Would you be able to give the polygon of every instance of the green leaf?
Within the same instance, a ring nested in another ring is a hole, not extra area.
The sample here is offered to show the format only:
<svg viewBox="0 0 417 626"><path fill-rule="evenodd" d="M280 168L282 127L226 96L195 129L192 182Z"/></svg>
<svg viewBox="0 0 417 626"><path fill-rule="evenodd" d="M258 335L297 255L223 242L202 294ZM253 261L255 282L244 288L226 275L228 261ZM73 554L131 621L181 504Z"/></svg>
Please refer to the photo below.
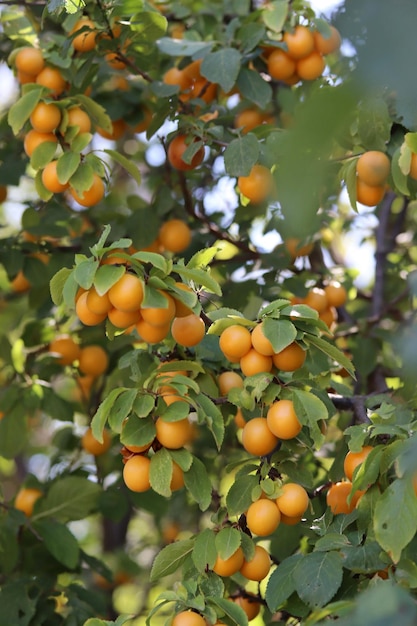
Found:
<svg viewBox="0 0 417 626"><path fill-rule="evenodd" d="M377 502L375 507L373 524L376 539L396 564L399 561L403 550L409 543L417 532L417 499L415 495L412 482L410 477L405 477L396 480L387 487Z"/></svg>
<svg viewBox="0 0 417 626"><path fill-rule="evenodd" d="M350 545L340 546L341 553L344 558L343 564L345 568L350 570L355 573L365 574L383 569L386 567L386 563L380 558L382 553L380 545L375 541L367 539L363 545L355 546Z"/></svg>
<svg viewBox="0 0 417 626"><path fill-rule="evenodd" d="M375 446L370 452L363 463L362 463L354 470L353 479L353 491L357 489L365 489L376 482L379 476L382 456L385 450L383 445L379 446Z"/></svg>
<svg viewBox="0 0 417 626"><path fill-rule="evenodd" d="M165 54L175 57L190 56L198 56L202 51L209 50L214 44L211 42L194 41L185 39L173 39L166 37L162 37L157 43L159 50Z"/></svg>
<svg viewBox="0 0 417 626"><path fill-rule="evenodd" d="M153 42L161 38L166 32L168 24L167 19L157 11L141 11L132 16L130 20L130 28L135 32L135 41L138 36L146 42Z"/></svg>
<svg viewBox="0 0 417 626"><path fill-rule="evenodd" d="M326 405L312 392L298 389L292 389L292 397L294 405L294 409L300 422L304 425L308 425L328 418L328 410Z"/></svg>
<svg viewBox="0 0 417 626"><path fill-rule="evenodd" d="M50 488L47 494L39 500L38 510L32 517L33 522L46 517L52 517L59 521L65 522L75 520L83 519L93 511L97 506L98 498L102 490L101 486L85 478L77 476L60 477Z"/></svg>
<svg viewBox="0 0 417 626"><path fill-rule="evenodd" d="M392 122L387 103L383 98L370 98L362 101L358 108L358 127L359 143L369 149L385 151L390 137Z"/></svg>
<svg viewBox="0 0 417 626"><path fill-rule="evenodd" d="M85 1L83 0L64 0L64 5L66 10L68 14L74 14L76 13L85 6Z"/></svg>
<svg viewBox="0 0 417 626"><path fill-rule="evenodd" d="M356 190L357 182L356 169L356 165L357 159L353 159L346 163L342 169L342 176L345 181L349 199L352 207L355 212L358 212L357 205Z"/></svg>
<svg viewBox="0 0 417 626"><path fill-rule="evenodd" d="M120 387L110 391L110 392L99 406L91 422L92 433L97 440L101 443L103 442L103 432L104 428L114 404L119 395L128 390L126 387Z"/></svg>
<svg viewBox="0 0 417 626"><path fill-rule="evenodd" d="M74 536L65 525L50 519L46 519L34 523L34 528L43 540L46 547L51 554L61 563L70 569L74 569L77 565L79 561L79 548L78 543Z"/></svg>
<svg viewBox="0 0 417 626"><path fill-rule="evenodd" d="M195 283L204 287L209 291L217 295L221 296L221 288L217 281L211 277L208 271L197 269L191 269L187 267L183 267L179 265L174 265L173 270L179 274L182 278Z"/></svg>
<svg viewBox="0 0 417 626"><path fill-rule="evenodd" d="M245 54L255 49L262 41L266 35L264 26L260 24L252 22L253 23L245 23L238 29L237 33L237 37L241 42L240 48L242 53Z"/></svg>
<svg viewBox="0 0 417 626"><path fill-rule="evenodd" d="M58 158L57 165L57 173L58 179L61 184L66 184L77 170L80 164L81 160L81 154L70 151L66 151Z"/></svg>
<svg viewBox="0 0 417 626"><path fill-rule="evenodd" d="M7 459L13 459L22 451L26 444L27 440L28 431L25 407L19 404L8 411L4 417L0 421L0 456L4 457Z"/></svg>
<svg viewBox="0 0 417 626"><path fill-rule="evenodd" d="M135 164L126 157L118 152L110 149L107 149L103 151L110 156L115 161L125 169L132 177L136 182L139 186L141 183L141 175L139 170Z"/></svg>
<svg viewBox="0 0 417 626"><path fill-rule="evenodd" d="M252 132L232 140L228 145L224 152L224 156L225 168L228 175L237 177L242 176L248 176L252 168L258 161L260 149L258 140Z"/></svg>
<svg viewBox="0 0 417 626"><path fill-rule="evenodd" d="M70 143L71 148L72 152L80 153L89 145L92 140L93 136L91 133L78 133Z"/></svg>
<svg viewBox="0 0 417 626"><path fill-rule="evenodd" d="M236 478L233 482L226 496L226 506L230 516L238 515L246 511L252 502L252 494L253 490L259 483L259 477L255 475L246 475Z"/></svg>
<svg viewBox="0 0 417 626"><path fill-rule="evenodd" d="M169 261L161 255L157 253L142 251L138 251L132 257L144 263L149 263L160 270L165 274L168 274L170 270Z"/></svg>
<svg viewBox="0 0 417 626"><path fill-rule="evenodd" d="M281 33L282 30L288 15L289 4L288 0L273 0L272 2L268 3L265 7L262 12L262 19L266 27L271 30L277 33Z"/></svg>
<svg viewBox="0 0 417 626"><path fill-rule="evenodd" d="M404 144L393 153L391 164L391 173L395 187L401 193L407 196L411 195L408 186L408 176L411 160L411 153L407 145Z"/></svg>
<svg viewBox="0 0 417 626"><path fill-rule="evenodd" d="M275 320L271 318L266 318L263 320L262 329L264 334L271 343L275 352L278 353L292 343L296 338L297 334L297 330L293 323L287 320L282 319L278 320Z"/></svg>
<svg viewBox="0 0 417 626"><path fill-rule="evenodd" d="M36 191L39 196L42 200L46 202L50 200L53 196L53 193L46 189L46 188L43 183L42 178L42 171L40 170L36 172L35 179L35 185Z"/></svg>
<svg viewBox="0 0 417 626"><path fill-rule="evenodd" d="M184 419L189 415L190 409L188 402L184 401L178 401L174 402L166 407L166 409L160 411L159 416L163 418L164 421L169 422L175 422Z"/></svg>
<svg viewBox="0 0 417 626"><path fill-rule="evenodd" d="M140 446L152 443L156 433L154 422L151 416L137 418L135 415L129 417L122 429L120 439L122 444L129 446Z"/></svg>
<svg viewBox="0 0 417 626"><path fill-rule="evenodd" d="M181 567L184 562L192 553L194 545L194 539L186 539L184 540L180 540L166 546L158 553L153 562L150 574L150 581L154 582L168 575L177 571Z"/></svg>
<svg viewBox="0 0 417 626"><path fill-rule="evenodd" d="M6 625L21 626L29 626L37 611L38 601L38 593L33 593L29 586L27 578L25 577L18 581L11 580L4 583L0 589L0 602L2 623Z"/></svg>
<svg viewBox="0 0 417 626"><path fill-rule="evenodd" d="M326 405L315 395L311 392L295 389L294 388L292 398L294 405L294 410L300 423L309 427L310 433L316 448L319 449L323 443L324 437L318 424L319 421L328 419L329 415Z"/></svg>
<svg viewBox="0 0 417 626"><path fill-rule="evenodd" d="M272 89L270 85L257 71L242 67L239 73L237 81L237 85L242 96L255 104L262 109L267 107L272 98Z"/></svg>
<svg viewBox="0 0 417 626"><path fill-rule="evenodd" d="M90 189L93 183L94 179L94 170L89 163L83 162L81 166L74 173L69 181L71 187L76 191L78 195L82 195L84 191Z"/></svg>
<svg viewBox="0 0 417 626"><path fill-rule="evenodd" d="M95 273L93 283L96 290L99 295L103 295L122 277L125 272L125 267L116 265L107 264L105 265L100 265Z"/></svg>
<svg viewBox="0 0 417 626"><path fill-rule="evenodd" d="M133 405L139 392L135 387L124 391L116 398L110 411L108 420L110 428L116 432L120 432L122 428L122 425L127 416L131 413Z"/></svg>
<svg viewBox="0 0 417 626"><path fill-rule="evenodd" d="M197 569L200 573L204 573L208 569L212 569L216 561L217 553L215 545L215 534L213 530L209 528L206 528L196 536L194 547L192 553L192 559Z"/></svg>
<svg viewBox="0 0 417 626"><path fill-rule="evenodd" d="M101 128L110 133L112 132L112 122L109 116L104 108L95 101L87 96L83 94L77 94L77 99L83 107L89 116L92 122L93 126L97 126Z"/></svg>
<svg viewBox="0 0 417 626"><path fill-rule="evenodd" d="M329 357L334 361L344 367L354 379L355 377L354 371L355 373L354 367L351 360L346 357L341 351L332 344L320 337L312 335L308 335L305 339Z"/></svg>
<svg viewBox="0 0 417 626"><path fill-rule="evenodd" d="M226 598L220 597L209 597L208 600L213 604L219 608L225 616L226 616L234 623L238 626L248 626L248 619L246 614L240 605Z"/></svg>
<svg viewBox="0 0 417 626"><path fill-rule="evenodd" d="M219 84L227 94L235 84L241 65L242 57L237 49L225 47L217 51L208 53L204 58L201 65L201 74L211 82Z"/></svg>
<svg viewBox="0 0 417 626"><path fill-rule="evenodd" d="M201 416L204 421L207 425L214 438L218 450L220 450L223 442L225 431L224 418L218 406L207 396L203 394L199 394L197 399L198 405L198 415Z"/></svg>
<svg viewBox="0 0 417 626"><path fill-rule="evenodd" d="M343 574L343 568L341 555L337 552L331 551L329 552L315 552L307 554L298 563L293 572L293 577L297 593L303 602L314 608L323 606L331 600L338 590L342 582Z"/></svg>
<svg viewBox="0 0 417 626"><path fill-rule="evenodd" d="M138 394L135 401L133 406L133 410L135 414L142 418L148 416L153 409L155 404L155 398L150 394L144 393L146 394Z"/></svg>
<svg viewBox="0 0 417 626"><path fill-rule="evenodd" d="M0 522L0 571L3 575L11 573L18 563L20 551L17 534L18 530L17 526L13 529L9 524L9 519L2 519ZM213 544L214 546L214 539Z"/></svg>
<svg viewBox="0 0 417 626"><path fill-rule="evenodd" d="M152 489L157 493L168 498L171 494L170 482L172 478L173 468L172 458L169 453L165 448L161 448L151 457L150 470L150 481Z"/></svg>
<svg viewBox="0 0 417 626"><path fill-rule="evenodd" d="M404 138L406 144L409 148L411 152L416 153L417 153L417 132L407 132L409 133L405 133Z"/></svg>
<svg viewBox="0 0 417 626"><path fill-rule="evenodd" d="M8 122L12 129L14 134L17 135L20 131L36 106L39 102L44 88L43 86L37 86L26 93L15 102L10 108L8 114Z"/></svg>
<svg viewBox="0 0 417 626"><path fill-rule="evenodd" d="M99 261L89 258L78 263L74 269L74 277L76 281L79 285L85 289L89 289L92 285L94 280L95 274L99 266Z"/></svg>
<svg viewBox="0 0 417 626"><path fill-rule="evenodd" d="M193 457L193 462L189 470L184 474L185 486L195 501L198 503L201 510L205 511L210 505L212 497L212 486L204 463L196 457Z"/></svg>
<svg viewBox="0 0 417 626"><path fill-rule="evenodd" d="M283 560L273 572L268 580L265 597L268 607L273 614L280 609L288 598L294 593L296 586L293 575L299 563L303 558L301 554L295 554Z"/></svg>
<svg viewBox="0 0 417 626"><path fill-rule="evenodd" d="M219 555L222 559L226 559L233 555L240 546L241 544L241 532L235 528L231 526L226 526L217 533L215 537L215 546Z"/></svg>
<svg viewBox="0 0 417 626"><path fill-rule="evenodd" d="M50 282L50 290L51 298L54 304L58 306L62 303L63 299L63 292L64 286L69 276L73 270L63 267L53 276Z"/></svg>
<svg viewBox="0 0 417 626"><path fill-rule="evenodd" d="M73 270L71 269L63 286L62 293L62 297L63 301L68 308L73 308L75 304L75 299L79 286L75 279Z"/></svg>
<svg viewBox="0 0 417 626"><path fill-rule="evenodd" d="M48 163L52 161L57 149L57 142L46 141L37 146L33 152L30 159L30 163L32 168L36 170L44 168Z"/></svg>

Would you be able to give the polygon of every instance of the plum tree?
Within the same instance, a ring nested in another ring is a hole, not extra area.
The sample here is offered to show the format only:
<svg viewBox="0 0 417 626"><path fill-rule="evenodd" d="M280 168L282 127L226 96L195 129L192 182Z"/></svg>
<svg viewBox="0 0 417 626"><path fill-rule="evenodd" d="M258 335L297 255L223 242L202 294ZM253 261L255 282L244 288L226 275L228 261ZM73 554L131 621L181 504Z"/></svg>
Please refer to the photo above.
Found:
<svg viewBox="0 0 417 626"><path fill-rule="evenodd" d="M415 296L416 274L417 127L411 61L415 55L416 2L377 0L343 2L330 18L315 11L306 0L239 2L108 1L18 0L0 11L2 80L14 88L0 96L0 623L57 626L247 625L255 617L263 624L373 624L397 619L416 624L417 449Z"/></svg>

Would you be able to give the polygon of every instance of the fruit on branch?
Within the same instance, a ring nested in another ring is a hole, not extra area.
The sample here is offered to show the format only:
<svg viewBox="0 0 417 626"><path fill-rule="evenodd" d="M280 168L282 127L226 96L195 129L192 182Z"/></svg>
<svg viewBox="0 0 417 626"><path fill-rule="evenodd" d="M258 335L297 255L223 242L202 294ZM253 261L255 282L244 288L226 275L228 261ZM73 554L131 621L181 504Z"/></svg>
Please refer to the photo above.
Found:
<svg viewBox="0 0 417 626"><path fill-rule="evenodd" d="M185 610L187 611L182 611L176 614L171 622L171 626L207 626L205 619L198 613L194 611L190 610Z"/></svg>
<svg viewBox="0 0 417 626"><path fill-rule="evenodd" d="M296 64L296 73L300 79L305 80L314 80L320 76L321 76L325 68L326 63L323 57L320 53L315 50L313 50L309 55L298 60Z"/></svg>
<svg viewBox="0 0 417 626"><path fill-rule="evenodd" d="M303 366L307 355L307 351L302 349L295 341L281 351L272 355L273 362L276 368L282 371L291 372L298 370Z"/></svg>
<svg viewBox="0 0 417 626"><path fill-rule="evenodd" d="M144 292L142 280L136 275L126 271L122 276L108 291L108 296L111 303L115 308L125 312L131 312L140 309L143 300Z"/></svg>
<svg viewBox="0 0 417 626"><path fill-rule="evenodd" d="M55 131L59 125L62 117L60 108L56 105L52 103L39 102L31 113L30 120L33 129L41 133L51 133Z"/></svg>
<svg viewBox="0 0 417 626"><path fill-rule="evenodd" d="M327 303L329 307L341 307L346 303L347 299L347 293L346 289L342 284L337 281L331 281L324 286L324 290L327 298Z"/></svg>
<svg viewBox="0 0 417 626"><path fill-rule="evenodd" d="M251 335L251 343L253 348L260 354L264 356L273 356L275 352L273 347L269 339L265 335L263 331L264 326L263 322L259 322L252 330Z"/></svg>
<svg viewBox="0 0 417 626"><path fill-rule="evenodd" d="M58 363L62 365L71 365L74 361L78 360L81 351L80 346L70 335L61 335L52 340L49 344L48 351L56 354Z"/></svg>
<svg viewBox="0 0 417 626"><path fill-rule="evenodd" d="M83 374L97 377L103 374L107 371L109 364L109 357L106 351L99 345L92 345L81 347L78 360L79 362L79 369Z"/></svg>
<svg viewBox="0 0 417 626"><path fill-rule="evenodd" d="M346 480L337 482L331 485L326 494L326 500L327 504L334 515L343 513L348 514L354 510L361 497L365 492L361 490L357 490L349 501L352 489L352 483Z"/></svg>
<svg viewBox="0 0 417 626"><path fill-rule="evenodd" d="M36 77L36 83L50 89L53 96L60 96L67 88L67 83L61 72L57 68L46 66Z"/></svg>
<svg viewBox="0 0 417 626"><path fill-rule="evenodd" d="M158 417L155 423L156 437L162 446L169 449L179 449L190 443L194 437L194 431L190 421L186 418L172 422L165 421L162 417Z"/></svg>
<svg viewBox="0 0 417 626"><path fill-rule="evenodd" d="M183 158L185 152L189 146L189 141L197 141L184 134L178 134L169 142L167 153L168 160L172 167L181 171L187 171L192 170L199 166L202 162L205 156L204 147L200 147L191 158L190 162L186 162Z"/></svg>
<svg viewBox="0 0 417 626"><path fill-rule="evenodd" d="M348 480L352 480L355 469L363 463L369 454L373 450L373 446L368 445L363 447L357 452L349 451L345 457L343 466L345 475Z"/></svg>
<svg viewBox="0 0 417 626"><path fill-rule="evenodd" d="M236 551L229 557L225 559L221 558L220 555L217 555L215 563L213 567L213 571L220 576L225 577L231 576L238 572L241 568L244 563L244 554L242 548L238 547Z"/></svg>
<svg viewBox="0 0 417 626"><path fill-rule="evenodd" d="M275 48L269 55L267 59L267 71L270 76L275 79L284 81L290 78L295 74L296 66L295 60L286 52L279 48Z"/></svg>
<svg viewBox="0 0 417 626"><path fill-rule="evenodd" d="M273 452L278 443L278 439L268 426L267 419L263 417L256 417L249 420L244 426L242 432L242 445L247 452L255 456L264 456Z"/></svg>
<svg viewBox="0 0 417 626"><path fill-rule="evenodd" d="M46 189L52 193L62 193L69 187L68 183L60 183L57 172L57 167L58 161L54 160L48 163L43 170L41 176L43 185Z"/></svg>
<svg viewBox="0 0 417 626"><path fill-rule="evenodd" d="M146 455L136 454L129 458L124 465L123 470L123 479L129 490L136 492L144 492L149 490L151 486L150 483L150 460Z"/></svg>
<svg viewBox="0 0 417 626"><path fill-rule="evenodd" d="M314 245L313 243L309 243L303 244L301 240L297 238L288 238L284 241L284 245L288 252L292 260L294 260L299 257L308 256L312 252Z"/></svg>
<svg viewBox="0 0 417 626"><path fill-rule="evenodd" d="M247 176L238 176L237 185L240 192L242 194L251 202L258 204L265 201L271 194L273 189L273 181L271 171L263 165L259 164L255 164Z"/></svg>
<svg viewBox="0 0 417 626"><path fill-rule="evenodd" d="M270 430L277 438L285 440L294 438L300 433L302 426L298 419L295 411L293 402L287 399L283 399L275 402L269 407L266 418L267 425Z"/></svg>
<svg viewBox="0 0 417 626"><path fill-rule="evenodd" d="M236 388L243 388L243 380L241 376L237 372L233 371L226 371L219 374L217 380L221 396L226 396L231 389Z"/></svg>
<svg viewBox="0 0 417 626"><path fill-rule="evenodd" d="M356 183L356 196L357 202L366 206L373 207L380 203L385 195L386 191L385 185L375 186L368 185L364 182L358 177Z"/></svg>
<svg viewBox="0 0 417 626"><path fill-rule="evenodd" d="M240 569L241 574L250 580L259 582L267 576L271 567L271 560L268 551L263 547L259 545L255 545L255 550L252 559L244 562Z"/></svg>
<svg viewBox="0 0 417 626"><path fill-rule="evenodd" d="M87 291L80 294L76 301L76 308L75 306L76 313L79 319L84 325L89 326L94 326L99 324L104 321L107 317L107 313L99 314L93 313L89 308L87 304L88 293Z"/></svg>
<svg viewBox="0 0 417 626"><path fill-rule="evenodd" d="M272 357L263 355L258 352L252 347L244 356L242 356L239 362L242 373L246 376L251 376L260 373L266 373L272 371L273 364Z"/></svg>
<svg viewBox="0 0 417 626"><path fill-rule="evenodd" d="M19 488L19 490L15 498L14 505L15 508L23 512L27 517L31 517L36 501L43 496L43 492L39 489L26 487Z"/></svg>
<svg viewBox="0 0 417 626"><path fill-rule="evenodd" d="M243 356L248 353L252 346L251 334L248 328L244 326L236 324L233 324L222 331L219 340L219 346L226 358L232 357L234 359L239 359Z"/></svg>
<svg viewBox="0 0 417 626"><path fill-rule="evenodd" d="M27 46L20 49L16 55L15 60L15 66L18 71L28 75L34 79L34 80L30 82L34 82L37 75L44 69L45 63L42 51L37 48L29 46Z"/></svg>
<svg viewBox="0 0 417 626"><path fill-rule="evenodd" d="M175 316L176 308L174 299L168 294L162 290L158 290L161 295L167 300L167 307L141 307L141 313L142 317L147 323L157 327L169 325Z"/></svg>
<svg viewBox="0 0 417 626"><path fill-rule="evenodd" d="M106 452L111 447L112 439L110 432L107 429L103 430L102 437L103 435L103 442L99 442L94 436L92 432L91 428L88 428L83 435L81 439L81 443L83 450L90 454L94 456L100 456Z"/></svg>
<svg viewBox="0 0 417 626"><path fill-rule="evenodd" d="M252 533L259 536L267 536L272 534L278 527L280 522L281 516L280 510L274 501L266 498L262 498L255 501L248 507L246 514L246 522L247 526Z"/></svg>
<svg viewBox="0 0 417 626"><path fill-rule="evenodd" d="M31 157L34 151L38 146L43 144L49 142L57 144L58 140L54 133L41 133L33 129L33 130L28 131L24 138L24 150L27 156Z"/></svg>
<svg viewBox="0 0 417 626"><path fill-rule="evenodd" d="M281 513L282 514L289 518L298 518L302 516L308 508L309 502L309 498L305 489L300 485L296 483L287 483L282 486L281 493L276 499L276 503Z"/></svg>
<svg viewBox="0 0 417 626"><path fill-rule="evenodd" d="M78 52L88 52L94 49L96 45L96 39L97 33L95 25L93 21L89 19L85 18L78 20L70 32L70 36L75 35L71 42L72 47ZM81 31L78 35L78 31Z"/></svg>
<svg viewBox="0 0 417 626"><path fill-rule="evenodd" d="M192 233L190 228L187 223L179 219L171 219L164 222L161 226L158 233L158 241L160 246L168 252L176 253L180 253L186 250L191 243Z"/></svg>
<svg viewBox="0 0 417 626"><path fill-rule="evenodd" d="M78 194L74 188L70 187L70 193L73 198L76 202L82 206L87 207L93 206L97 204L101 201L105 194L105 186L103 181L98 174L94 173L93 176L93 181L90 187L82 192L83 193Z"/></svg>
<svg viewBox="0 0 417 626"><path fill-rule="evenodd" d="M296 25L293 31L285 31L283 37L283 41L286 45L288 54L294 59L299 59L307 57L314 49L314 38L313 33L307 26L301 25Z"/></svg>
<svg viewBox="0 0 417 626"><path fill-rule="evenodd" d="M328 25L330 30L330 35L326 36L317 30L313 32L314 41L314 45L315 49L323 55L330 54L339 50L341 43L341 36L338 30L332 25Z"/></svg>
<svg viewBox="0 0 417 626"><path fill-rule="evenodd" d="M68 122L68 126L78 126L79 130L78 133L89 133L92 127L91 120L88 114L80 107L74 106L67 110Z"/></svg>
<svg viewBox="0 0 417 626"><path fill-rule="evenodd" d="M245 592L244 595L235 596L230 599L243 609L247 616L249 622L254 619L260 614L261 604L258 597L251 593Z"/></svg>
<svg viewBox="0 0 417 626"><path fill-rule="evenodd" d="M203 320L196 314L193 313L184 317L175 317L171 326L171 334L174 339L180 346L187 347L193 347L202 341L205 335L205 325Z"/></svg>
<svg viewBox="0 0 417 626"><path fill-rule="evenodd" d="M385 153L375 150L365 152L357 159L356 168L357 177L366 185L374 187L377 187L385 185L391 169L391 163L389 158Z"/></svg>

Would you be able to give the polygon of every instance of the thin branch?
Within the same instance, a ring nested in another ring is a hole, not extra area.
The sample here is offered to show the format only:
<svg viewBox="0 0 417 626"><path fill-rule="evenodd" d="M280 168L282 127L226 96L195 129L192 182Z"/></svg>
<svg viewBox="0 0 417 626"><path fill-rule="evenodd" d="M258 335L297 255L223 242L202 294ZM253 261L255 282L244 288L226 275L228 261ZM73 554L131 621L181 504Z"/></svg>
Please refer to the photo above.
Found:
<svg viewBox="0 0 417 626"><path fill-rule="evenodd" d="M389 223L392 205L396 197L395 193L390 190L385 196L380 205L379 218L379 222L375 232L376 245L375 258L375 281L372 299L372 305L371 309L372 313L371 317L379 320L385 307L385 283L386 263L388 254L394 248L393 238L388 238Z"/></svg>
<svg viewBox="0 0 417 626"><path fill-rule="evenodd" d="M244 252L246 257L256 259L260 256L258 251L252 249L244 242L230 236L228 232L221 229L215 224L210 221L204 211L203 206L200 207L199 211L196 211L192 198L186 183L186 179L182 172L179 172L179 179L186 211L195 219L203 223L214 236L218 239L229 242Z"/></svg>

